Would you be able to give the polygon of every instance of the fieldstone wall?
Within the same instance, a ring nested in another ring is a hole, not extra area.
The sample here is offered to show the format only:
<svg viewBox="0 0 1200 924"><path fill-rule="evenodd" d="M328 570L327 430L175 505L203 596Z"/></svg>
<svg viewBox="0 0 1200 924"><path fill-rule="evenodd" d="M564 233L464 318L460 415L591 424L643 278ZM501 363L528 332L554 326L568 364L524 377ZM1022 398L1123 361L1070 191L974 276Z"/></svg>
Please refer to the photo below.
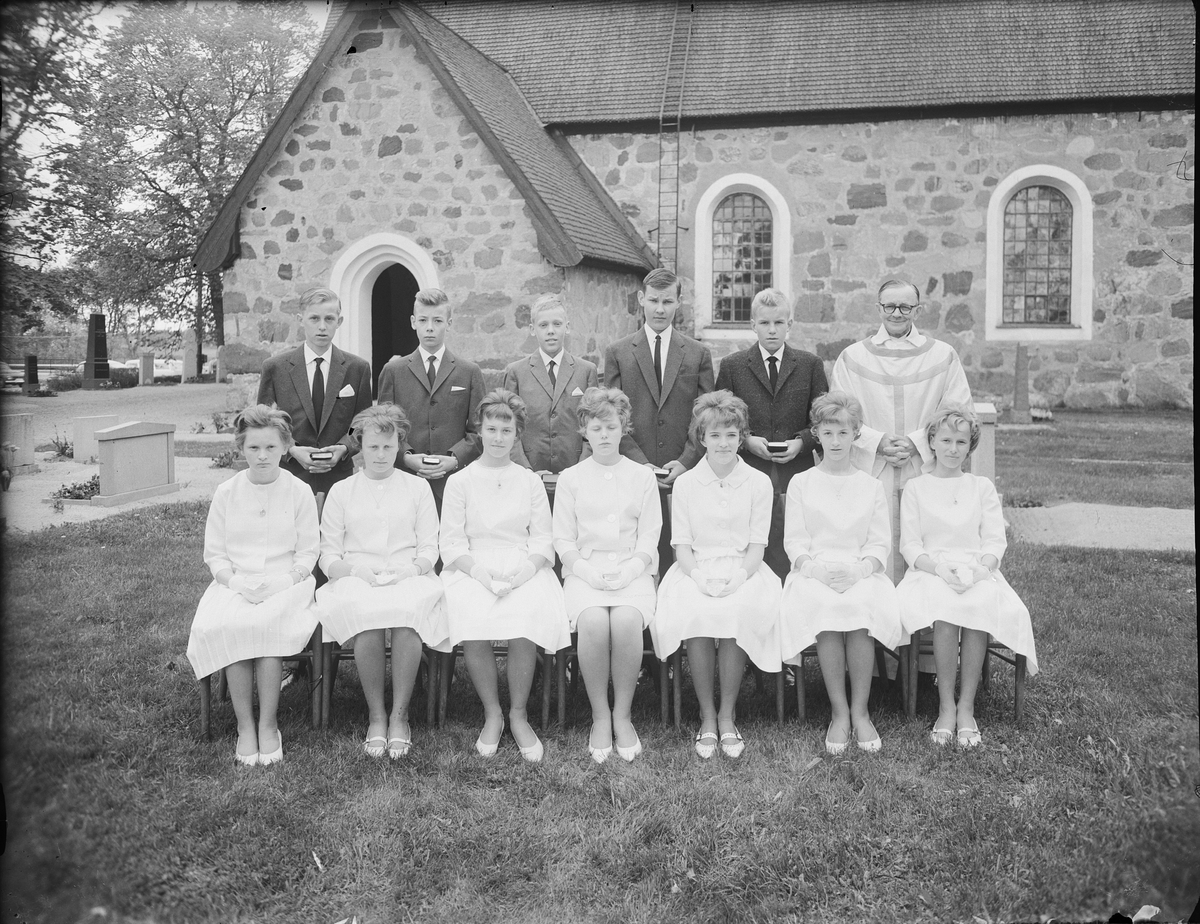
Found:
<svg viewBox="0 0 1200 924"><path fill-rule="evenodd" d="M1071 171L1086 183L1095 204L1093 330L1091 342L1049 343L1028 339L1031 392L1051 406L1193 406L1192 268L1194 200L1190 153L1194 148L1194 112L1155 112L1024 116L699 131L681 137L681 223L679 273L694 277L695 234L712 234L695 215L695 204L704 191L724 176L744 172L763 177L781 191L792 207L791 288L797 311L791 341L831 362L846 344L876 329L875 288L887 276L900 275L920 285L928 306L918 326L958 348L976 394L1011 401L1016 343L986 341L984 329L986 214L991 191L1008 173L1032 164L1052 164ZM570 141L648 241L657 222L657 137L615 133L575 136ZM710 341L720 356L753 342L749 332L744 339Z"/></svg>

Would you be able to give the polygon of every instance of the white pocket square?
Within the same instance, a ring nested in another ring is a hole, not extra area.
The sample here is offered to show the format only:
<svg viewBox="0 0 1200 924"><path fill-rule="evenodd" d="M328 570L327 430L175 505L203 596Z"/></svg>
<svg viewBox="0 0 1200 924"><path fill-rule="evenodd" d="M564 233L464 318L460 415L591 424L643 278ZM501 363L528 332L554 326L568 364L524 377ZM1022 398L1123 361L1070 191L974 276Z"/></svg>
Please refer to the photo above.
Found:
<svg viewBox="0 0 1200 924"><path fill-rule="evenodd" d="M571 396L581 396L585 393L577 386L571 394Z"/></svg>
<svg viewBox="0 0 1200 924"><path fill-rule="evenodd" d="M338 393L338 398L347 397L352 397L356 394L352 385L346 384Z"/></svg>
<svg viewBox="0 0 1200 924"><path fill-rule="evenodd" d="M451 392L457 392L466 390L466 387L453 385L451 387Z"/></svg>

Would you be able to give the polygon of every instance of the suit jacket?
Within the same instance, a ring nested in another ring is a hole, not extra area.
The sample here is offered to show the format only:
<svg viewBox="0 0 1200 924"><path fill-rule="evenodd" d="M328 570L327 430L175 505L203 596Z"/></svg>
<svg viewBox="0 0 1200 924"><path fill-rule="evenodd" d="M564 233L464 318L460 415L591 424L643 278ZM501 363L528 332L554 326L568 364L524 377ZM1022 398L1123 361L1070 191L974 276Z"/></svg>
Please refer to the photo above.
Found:
<svg viewBox="0 0 1200 924"><path fill-rule="evenodd" d="M809 411L813 400L829 390L822 360L813 354L784 344L780 360L776 388L772 394L766 366L757 343L748 349L730 355L722 359L716 385L717 389L727 389L748 404L751 434L774 442L799 438L804 442L800 451L790 462L782 465L764 460L743 448L740 453L749 465L770 475L776 494L784 493L792 476L813 467L813 450L819 445L809 429Z"/></svg>
<svg viewBox="0 0 1200 924"><path fill-rule="evenodd" d="M562 351L559 356L556 373L556 384L553 389L539 351L511 363L506 367L503 387L519 395L526 402L527 416L521 442L530 467L537 471L550 471L557 474L581 460L584 440L579 432L577 407L587 388L599 386L596 364Z"/></svg>
<svg viewBox="0 0 1200 924"><path fill-rule="evenodd" d="M475 419L477 409L486 391L480 366L456 356L447 348L440 363L434 385L430 388L419 350L402 357L393 358L385 365L379 376L378 398L379 404L392 403L400 405L410 422L409 434L395 465L402 468L402 457L405 451L456 456L460 470L480 455L480 449Z"/></svg>
<svg viewBox="0 0 1200 924"><path fill-rule="evenodd" d="M353 473L352 457L360 448L349 432L351 423L356 414L372 406L371 372L369 363L332 345L327 369L323 370L326 383L321 422L316 420L302 346L270 357L264 363L259 386L258 403L275 404L291 416L293 440L300 446L325 447L342 444L348 449L338 466L323 475L312 475L289 457L283 461L284 467L312 487L314 491L327 490L329 486Z"/></svg>
<svg viewBox="0 0 1200 924"><path fill-rule="evenodd" d="M690 470L703 455L705 450L689 438L692 407L697 397L714 389L714 376L711 352L700 342L674 331L666 360L661 393L656 380L652 353L644 331L640 329L633 334L611 344L605 352L604 378L606 387L620 388L631 400L633 432L622 440L621 453L640 463L648 462L660 467L670 461L677 460Z"/></svg>

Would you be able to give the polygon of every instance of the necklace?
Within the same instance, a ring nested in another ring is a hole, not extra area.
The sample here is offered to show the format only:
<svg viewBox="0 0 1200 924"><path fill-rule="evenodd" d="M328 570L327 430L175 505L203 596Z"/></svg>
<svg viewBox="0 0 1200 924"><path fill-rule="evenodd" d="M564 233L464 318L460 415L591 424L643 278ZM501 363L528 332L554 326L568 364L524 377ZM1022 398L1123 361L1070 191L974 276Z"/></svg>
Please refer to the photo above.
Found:
<svg viewBox="0 0 1200 924"><path fill-rule="evenodd" d="M267 507L269 503L266 490L267 485L262 485L251 482L251 484L255 484L256 490L252 493L255 503L260 509L259 517L264 519L267 515Z"/></svg>
<svg viewBox="0 0 1200 924"><path fill-rule="evenodd" d="M850 482L852 472L845 475L836 475L825 471L826 475L834 480L841 483L840 489L834 489L833 492L835 499L840 504L842 496Z"/></svg>

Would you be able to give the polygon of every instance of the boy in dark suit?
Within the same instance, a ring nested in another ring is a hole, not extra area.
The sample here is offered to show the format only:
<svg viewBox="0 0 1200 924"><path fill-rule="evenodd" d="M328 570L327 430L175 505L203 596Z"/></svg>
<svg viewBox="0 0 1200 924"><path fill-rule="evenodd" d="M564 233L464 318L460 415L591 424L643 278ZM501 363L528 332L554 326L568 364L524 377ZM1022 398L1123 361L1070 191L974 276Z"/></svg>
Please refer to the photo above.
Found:
<svg viewBox="0 0 1200 924"><path fill-rule="evenodd" d="M300 297L301 325L306 341L301 347L270 357L264 364L259 384L258 403L278 406L291 416L294 444L281 462L288 471L308 484L314 493L327 492L332 485L353 473L352 457L359 447L349 432L351 422L357 413L371 406L371 373L369 363L332 345L333 336L343 320L338 296L329 288L317 287L305 291Z"/></svg>
<svg viewBox="0 0 1200 924"><path fill-rule="evenodd" d="M480 450L475 416L485 392L483 377L479 365L456 356L446 348L445 340L452 323L452 314L448 296L440 288L421 289L416 295L411 322L419 337L419 348L408 356L394 358L385 365L379 376L378 399L380 404L394 403L400 406L410 421L410 430L395 464L428 480L440 514L445 478L477 458Z"/></svg>
<svg viewBox="0 0 1200 924"><path fill-rule="evenodd" d="M753 298L751 320L758 342L748 349L723 358L715 387L728 390L746 402L750 411L750 434L740 452L749 465L770 475L776 496L765 561L783 579L791 567L783 548L783 511L780 499L793 475L812 467L817 441L810 431L808 415L813 399L829 390L823 364L816 355L785 344L792 324L792 309L786 294L777 289L764 289Z"/></svg>
<svg viewBox="0 0 1200 924"><path fill-rule="evenodd" d="M565 306L559 295L545 295L536 300L531 308L530 324L539 344L539 350L522 359L510 363L506 368L503 387L516 393L526 402L527 417L521 441L529 466L539 473L557 474L580 461L583 447L577 416L577 407L587 389L599 385L597 369L593 363L574 356L564 349L570 326Z"/></svg>

